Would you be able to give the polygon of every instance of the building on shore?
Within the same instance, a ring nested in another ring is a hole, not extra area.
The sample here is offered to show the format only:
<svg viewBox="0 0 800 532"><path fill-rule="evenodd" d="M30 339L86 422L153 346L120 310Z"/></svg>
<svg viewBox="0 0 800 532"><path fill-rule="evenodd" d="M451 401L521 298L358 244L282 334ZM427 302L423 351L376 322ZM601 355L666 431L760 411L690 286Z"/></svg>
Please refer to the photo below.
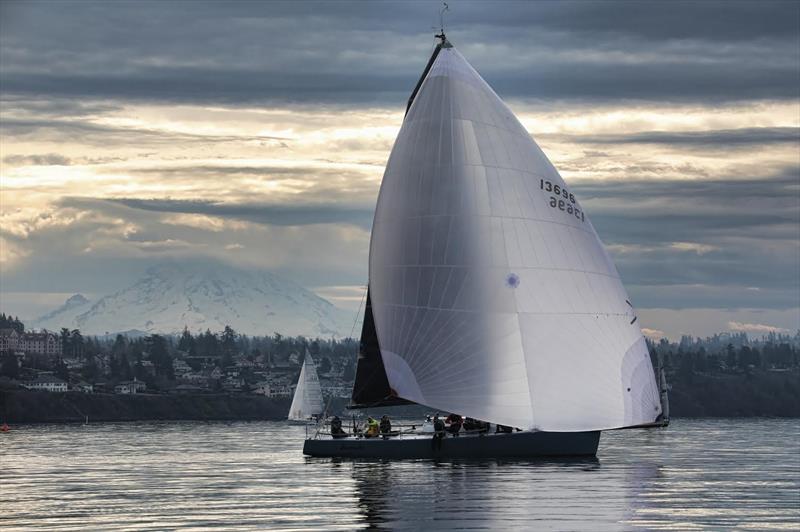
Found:
<svg viewBox="0 0 800 532"><path fill-rule="evenodd" d="M19 341L21 335L14 329L10 328L4 328L0 330L0 351L16 351Z"/></svg>
<svg viewBox="0 0 800 532"><path fill-rule="evenodd" d="M121 382L115 386L114 393L119 394L134 394L141 393L146 391L146 382L135 380Z"/></svg>
<svg viewBox="0 0 800 532"><path fill-rule="evenodd" d="M75 382L71 387L73 391L85 393L94 393L94 385L90 383L84 381Z"/></svg>
<svg viewBox="0 0 800 532"><path fill-rule="evenodd" d="M0 351L19 351L30 354L39 354L60 357L62 354L62 343L60 338L57 334L46 331L38 332L32 332L18 333L16 330L9 328L0 329Z"/></svg>
<svg viewBox="0 0 800 532"><path fill-rule="evenodd" d="M34 379L22 382L22 386L30 390L53 392L68 392L68 383L61 379L51 374L45 373L41 373Z"/></svg>

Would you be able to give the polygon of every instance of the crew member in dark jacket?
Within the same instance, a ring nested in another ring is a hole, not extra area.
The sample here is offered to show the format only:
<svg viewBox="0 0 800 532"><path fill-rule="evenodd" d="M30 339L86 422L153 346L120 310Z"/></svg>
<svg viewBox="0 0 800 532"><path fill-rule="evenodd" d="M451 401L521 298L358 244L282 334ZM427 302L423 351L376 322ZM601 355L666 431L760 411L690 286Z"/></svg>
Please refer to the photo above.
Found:
<svg viewBox="0 0 800 532"><path fill-rule="evenodd" d="M383 415L380 421L380 430L381 434L389 434L391 431L391 422L388 415Z"/></svg>
<svg viewBox="0 0 800 532"><path fill-rule="evenodd" d="M438 414L436 414L433 419L434 435L432 441L432 450L440 450L442 445L442 440L445 436L445 425L443 421L438 417Z"/></svg>
<svg viewBox="0 0 800 532"><path fill-rule="evenodd" d="M452 434L457 435L459 432L463 423L462 417L459 415L451 413L446 419L446 421L449 425L448 431Z"/></svg>
<svg viewBox="0 0 800 532"><path fill-rule="evenodd" d="M334 416L331 422L331 433L332 437L337 438L347 437L346 432L342 428L342 422L338 416Z"/></svg>

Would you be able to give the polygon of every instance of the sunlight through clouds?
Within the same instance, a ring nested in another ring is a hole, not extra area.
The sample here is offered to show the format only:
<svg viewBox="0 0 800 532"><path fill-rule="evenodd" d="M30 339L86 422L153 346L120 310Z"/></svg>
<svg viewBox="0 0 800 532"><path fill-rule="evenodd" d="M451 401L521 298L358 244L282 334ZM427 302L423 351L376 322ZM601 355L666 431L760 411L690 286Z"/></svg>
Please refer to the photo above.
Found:
<svg viewBox="0 0 800 532"><path fill-rule="evenodd" d="M137 3L118 2L87 10L63 3L4 5L4 14L25 13L25 18L0 17L0 106L0 252L2 293L101 292L116 288L160 258L226 262L252 269L270 269L286 275L342 306L355 311L366 279L370 224L383 170L404 115L406 100L432 48L427 4L319 4L310 18L301 3L208 3L190 17L171 3L154 4L144 12ZM676 312L707 312L703 327L728 327L728 323L793 329L800 292L800 100L795 89L799 66L795 4L735 3L721 23L709 4L688 3L670 6L626 4L627 24L610 7L592 3L508 3L503 11L472 3L461 5L450 37L517 115L585 205L639 308L652 310L648 325L654 336L694 326ZM116 32L120 16L138 28L135 34ZM757 308L770 312L776 323L751 318Z"/></svg>

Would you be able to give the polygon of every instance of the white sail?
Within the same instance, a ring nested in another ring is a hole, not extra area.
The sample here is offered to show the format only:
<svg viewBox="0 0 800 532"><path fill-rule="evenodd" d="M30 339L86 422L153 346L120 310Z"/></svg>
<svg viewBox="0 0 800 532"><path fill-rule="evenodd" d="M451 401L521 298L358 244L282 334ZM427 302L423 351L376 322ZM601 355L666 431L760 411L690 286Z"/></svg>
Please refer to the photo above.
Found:
<svg viewBox="0 0 800 532"><path fill-rule="evenodd" d="M324 405L321 386L313 359L309 353L306 353L304 361L295 391L288 418L290 420L306 420L315 415L323 414L324 409Z"/></svg>
<svg viewBox="0 0 800 532"><path fill-rule="evenodd" d="M370 251L370 285L375 326L390 387L396 396L438 409L511 426L552 431L579 431L613 428L652 422L660 412L659 395L646 345L617 272L579 201L516 117L458 51L445 43L416 94L394 145L382 182L374 223Z"/></svg>

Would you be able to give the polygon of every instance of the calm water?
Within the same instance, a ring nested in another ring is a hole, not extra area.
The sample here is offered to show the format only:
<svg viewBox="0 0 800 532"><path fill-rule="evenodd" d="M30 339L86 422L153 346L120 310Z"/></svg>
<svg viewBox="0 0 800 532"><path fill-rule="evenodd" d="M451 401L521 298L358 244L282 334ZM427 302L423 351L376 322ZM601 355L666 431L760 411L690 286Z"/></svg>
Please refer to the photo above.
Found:
<svg viewBox="0 0 800 532"><path fill-rule="evenodd" d="M48 530L111 529L161 530L179 528L271 529L442 528L557 530L702 529L795 529L800 528L800 420L678 420L667 430L609 432L603 435L597 460L561 463L539 461L435 462L425 461L359 462L304 458L300 451L305 428L284 423L163 423L20 426L0 436L0 528L7 530L39 528Z"/></svg>

